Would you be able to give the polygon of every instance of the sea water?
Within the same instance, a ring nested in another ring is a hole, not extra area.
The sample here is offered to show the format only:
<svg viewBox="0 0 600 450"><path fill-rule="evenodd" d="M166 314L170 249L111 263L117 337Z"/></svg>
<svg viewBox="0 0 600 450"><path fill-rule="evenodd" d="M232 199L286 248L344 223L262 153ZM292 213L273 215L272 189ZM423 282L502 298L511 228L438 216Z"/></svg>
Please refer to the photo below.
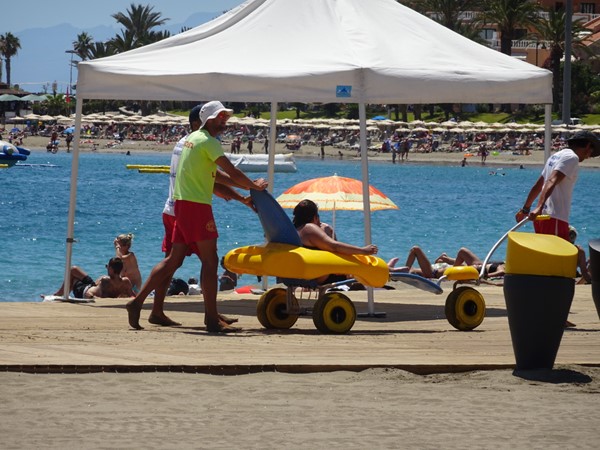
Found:
<svg viewBox="0 0 600 450"><path fill-rule="evenodd" d="M453 256L462 245L468 247L482 258L505 232L515 224L514 215L522 205L529 190L539 175L541 167L497 167L489 157L486 167L475 164L464 167L445 165L393 164L389 161L370 162L369 167L370 183L392 199L400 209L372 212L372 240L379 248L379 255L386 260L398 256L401 265L413 244L421 246L433 261L443 251ZM40 301L40 294L52 294L60 285L64 275L72 154L34 151L25 163L32 165L0 170L0 224L3 232L0 256L0 301ZM168 174L143 174L125 168L126 164L169 164L170 153L157 154L109 154L85 153L80 155L75 228L72 263L81 267L94 278L106 273L105 264L114 254L113 240L119 233L135 234L132 249L137 257L144 280L154 265L160 261L163 230L161 215L168 189ZM263 242L262 228L255 213L239 203L215 198L214 211L220 236L218 242L219 256L233 248ZM579 231L577 243L587 248L589 239L600 238L600 209L596 196L600 182L600 170L582 168L574 194L571 222ZM334 175L361 179L361 160L315 159L297 159L297 173L275 173L274 196L302 180ZM335 217L338 239L357 245L364 245L364 221L362 211L337 211ZM199 277L200 261L194 256L187 259L175 276L182 278ZM256 284L256 277L244 275L240 282L244 284ZM333 212L323 211L320 219L331 224ZM504 259L505 246L500 246L493 259ZM533 231L528 223L522 230ZM267 174L248 174L254 178Z"/></svg>

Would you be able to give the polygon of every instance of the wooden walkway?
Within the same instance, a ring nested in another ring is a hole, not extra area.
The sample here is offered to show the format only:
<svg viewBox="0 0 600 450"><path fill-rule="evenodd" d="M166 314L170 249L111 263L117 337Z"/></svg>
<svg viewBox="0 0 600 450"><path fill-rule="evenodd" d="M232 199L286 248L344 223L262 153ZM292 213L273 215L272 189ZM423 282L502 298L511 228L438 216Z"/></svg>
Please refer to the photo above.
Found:
<svg viewBox="0 0 600 450"><path fill-rule="evenodd" d="M324 335L317 332L310 317L301 317L291 330L264 330L256 318L257 295L219 294L220 312L238 317L242 332L231 335L208 334L203 327L203 304L200 297L169 297L165 307L172 318L183 323L181 327L166 328L147 324L151 298L142 313L143 331L129 329L123 300L102 299L90 304L46 303L0 303L0 371L46 372L161 371L235 374L264 371L305 372L340 370L360 370L372 367L394 367L418 373L444 372L515 367L515 362L506 313L502 287L478 286L486 301L486 318L479 328L468 333L454 330L444 317L444 301L451 287L449 283L444 285L446 293L437 296L400 284L394 284L397 290L376 290L375 295L376 312L386 312L386 318L359 318L348 335ZM577 327L565 330L555 364L600 365L600 321L588 286L577 286L569 318ZM367 311L365 291L348 293L359 313Z"/></svg>

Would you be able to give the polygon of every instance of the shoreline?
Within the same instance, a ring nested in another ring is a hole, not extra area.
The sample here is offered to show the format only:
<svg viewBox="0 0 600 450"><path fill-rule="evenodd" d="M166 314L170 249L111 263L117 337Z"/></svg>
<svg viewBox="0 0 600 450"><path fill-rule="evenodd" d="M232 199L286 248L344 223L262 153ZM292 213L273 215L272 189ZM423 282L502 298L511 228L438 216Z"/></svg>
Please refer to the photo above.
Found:
<svg viewBox="0 0 600 450"><path fill-rule="evenodd" d="M115 141L107 139L83 139L80 146L80 153L129 153L142 154L171 153L174 143L161 144L149 141L138 141L126 140L121 144L113 145ZM530 167L535 166L543 167L544 161L544 152L539 150L533 150L530 155L516 155L511 152L502 152L497 155L489 155L485 163L481 163L480 158L475 155L468 158L468 166L492 168L502 166L518 167L521 165ZM461 162L464 157L464 152L449 152L440 151L429 153L410 152L408 161L403 162L397 157L396 164L414 164L453 165L460 166ZM298 150L293 151L285 149L284 144L276 144L276 154L283 154L292 153L296 159L320 159L320 147L308 144L304 145ZM338 151L342 153L342 160L359 162L361 160L356 150L341 149L325 146L325 159L340 159ZM43 152L48 141L48 137L38 136L28 136L22 146L35 152ZM384 162L392 163L392 155L369 151L369 161ZM600 158L591 158L581 163L581 168L600 168ZM62 139L58 152L66 152L66 147ZM223 144L224 151L228 152L228 146ZM92 150L95 142L96 150Z"/></svg>

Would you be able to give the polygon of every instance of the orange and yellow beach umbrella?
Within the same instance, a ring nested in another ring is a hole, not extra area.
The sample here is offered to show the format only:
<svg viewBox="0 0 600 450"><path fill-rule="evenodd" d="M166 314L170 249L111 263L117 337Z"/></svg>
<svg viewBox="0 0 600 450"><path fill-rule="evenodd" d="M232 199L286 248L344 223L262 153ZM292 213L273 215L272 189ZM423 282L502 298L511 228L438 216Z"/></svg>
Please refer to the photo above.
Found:
<svg viewBox="0 0 600 450"><path fill-rule="evenodd" d="M335 229L335 210L346 210L363 211L363 184L361 180L333 175L334 176L311 179L301 182L288 189L276 199L282 207L293 209L301 200L309 199L315 202L321 210L328 210L333 211L333 225ZM397 205L384 194L373 186L369 186L369 198L371 211L391 209L398 209Z"/></svg>

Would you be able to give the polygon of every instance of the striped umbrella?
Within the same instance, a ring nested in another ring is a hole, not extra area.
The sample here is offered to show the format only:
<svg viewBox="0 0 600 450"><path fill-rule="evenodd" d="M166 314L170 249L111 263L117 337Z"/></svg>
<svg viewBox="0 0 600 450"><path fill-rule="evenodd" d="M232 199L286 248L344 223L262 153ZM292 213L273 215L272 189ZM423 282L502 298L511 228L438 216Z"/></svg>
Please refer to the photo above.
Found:
<svg viewBox="0 0 600 450"><path fill-rule="evenodd" d="M363 211L363 186L362 181L351 178L334 176L311 179L297 184L288 189L279 196L277 200L283 208L293 209L301 200L309 199L315 202L321 210L333 211L333 221L332 226L335 230L335 210L346 210ZM398 209L395 203L384 194L373 186L369 186L370 211L393 209Z"/></svg>

